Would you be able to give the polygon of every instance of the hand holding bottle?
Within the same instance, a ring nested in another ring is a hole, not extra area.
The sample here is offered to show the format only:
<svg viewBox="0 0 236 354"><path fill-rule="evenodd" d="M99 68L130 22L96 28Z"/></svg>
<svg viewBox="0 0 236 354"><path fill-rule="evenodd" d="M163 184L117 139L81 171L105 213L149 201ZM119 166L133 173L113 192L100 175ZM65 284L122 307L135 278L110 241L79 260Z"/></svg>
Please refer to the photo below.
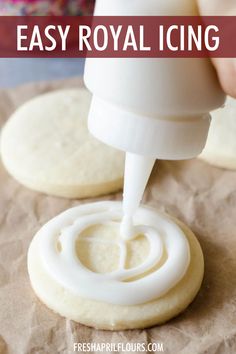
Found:
<svg viewBox="0 0 236 354"><path fill-rule="evenodd" d="M232 97L236 98L236 58L213 58L213 63L217 71L221 85L225 92ZM199 9L202 16L236 16L236 4L235 0L198 0ZM228 41L232 41L231 35Z"/></svg>

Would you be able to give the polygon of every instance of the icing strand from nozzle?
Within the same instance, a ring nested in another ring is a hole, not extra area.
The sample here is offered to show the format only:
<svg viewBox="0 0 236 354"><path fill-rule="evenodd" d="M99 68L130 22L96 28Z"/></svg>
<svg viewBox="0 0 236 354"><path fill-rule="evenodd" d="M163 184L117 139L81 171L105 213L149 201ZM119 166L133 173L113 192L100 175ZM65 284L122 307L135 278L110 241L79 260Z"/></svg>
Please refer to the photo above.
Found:
<svg viewBox="0 0 236 354"><path fill-rule="evenodd" d="M146 157L130 153L126 153L125 172L124 184L123 201L123 218L121 224L120 231L123 238L129 239L135 236L135 231L133 225L133 216L139 207L141 201L144 193L145 188L149 179L151 173L155 162L155 158Z"/></svg>

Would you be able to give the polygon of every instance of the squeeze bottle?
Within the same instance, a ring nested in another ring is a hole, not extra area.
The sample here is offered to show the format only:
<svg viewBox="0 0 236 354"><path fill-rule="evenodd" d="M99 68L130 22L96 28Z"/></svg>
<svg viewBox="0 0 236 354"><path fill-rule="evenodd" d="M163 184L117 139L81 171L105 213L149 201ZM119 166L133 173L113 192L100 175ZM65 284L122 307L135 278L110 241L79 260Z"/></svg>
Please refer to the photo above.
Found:
<svg viewBox="0 0 236 354"><path fill-rule="evenodd" d="M95 137L107 144L126 152L126 158L123 206L124 216L121 230L124 237L132 237L132 217L139 205L146 185L156 159L180 160L193 158L200 154L206 143L210 122L210 116L209 112L223 105L225 100L225 96L219 84L215 70L208 58L115 58L88 58L86 62L84 79L86 85L93 95L88 121L89 130ZM106 16L145 16L149 15L166 16L190 16L199 15L195 1L189 0L97 0L95 8L95 15Z"/></svg>

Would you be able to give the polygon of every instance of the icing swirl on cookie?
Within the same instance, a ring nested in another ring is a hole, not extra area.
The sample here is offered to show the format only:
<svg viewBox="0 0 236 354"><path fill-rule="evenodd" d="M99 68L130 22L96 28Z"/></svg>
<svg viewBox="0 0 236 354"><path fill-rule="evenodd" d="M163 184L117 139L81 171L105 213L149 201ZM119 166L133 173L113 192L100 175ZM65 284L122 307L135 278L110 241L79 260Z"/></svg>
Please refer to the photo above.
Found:
<svg viewBox="0 0 236 354"><path fill-rule="evenodd" d="M167 216L147 208L140 207L134 217L135 234L144 235L150 244L148 258L140 265L131 269L125 269L125 265L127 252L126 241L121 237L116 241L120 249L119 269L105 274L96 273L85 267L77 256L76 249L76 244L81 235L85 230L94 225L113 223L119 227L122 217L122 204L118 202L97 202L99 203L86 204L67 210L44 225L37 235L40 247L40 256L44 267L51 277L57 281L65 289L85 298L117 305L133 305L142 304L156 299L164 295L182 279L188 268L190 260L189 244L182 230L171 220ZM158 263L162 257L164 251L167 255L164 263L157 267ZM60 249L57 247L60 242Z"/></svg>

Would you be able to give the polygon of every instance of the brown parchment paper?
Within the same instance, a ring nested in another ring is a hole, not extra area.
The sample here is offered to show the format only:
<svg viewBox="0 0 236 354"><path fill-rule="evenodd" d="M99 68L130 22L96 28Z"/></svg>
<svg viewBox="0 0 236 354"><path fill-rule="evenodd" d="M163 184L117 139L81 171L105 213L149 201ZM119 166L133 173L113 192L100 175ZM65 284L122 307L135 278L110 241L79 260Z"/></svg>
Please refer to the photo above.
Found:
<svg viewBox="0 0 236 354"><path fill-rule="evenodd" d="M51 197L28 190L12 179L4 169L0 161L0 353L20 354L25 353L53 354L58 353L73 353L73 342L88 343L92 342L99 343L105 342L112 343L144 343L159 342L164 344L164 353L179 354L209 354L236 353L236 187L236 172L215 168L199 160L182 162L161 162L156 165L143 201L151 206L162 209L179 218L190 226L197 236L202 246L205 258L205 277L200 293L192 304L183 314L164 325L146 330L115 332L98 331L75 323L60 317L45 307L36 297L31 289L27 273L26 260L28 246L36 231L48 220L65 209L81 202ZM64 81L32 84L14 89L0 91L0 127L20 104L39 93L63 87L81 86L80 78ZM115 194L103 199L120 199L122 194Z"/></svg>

